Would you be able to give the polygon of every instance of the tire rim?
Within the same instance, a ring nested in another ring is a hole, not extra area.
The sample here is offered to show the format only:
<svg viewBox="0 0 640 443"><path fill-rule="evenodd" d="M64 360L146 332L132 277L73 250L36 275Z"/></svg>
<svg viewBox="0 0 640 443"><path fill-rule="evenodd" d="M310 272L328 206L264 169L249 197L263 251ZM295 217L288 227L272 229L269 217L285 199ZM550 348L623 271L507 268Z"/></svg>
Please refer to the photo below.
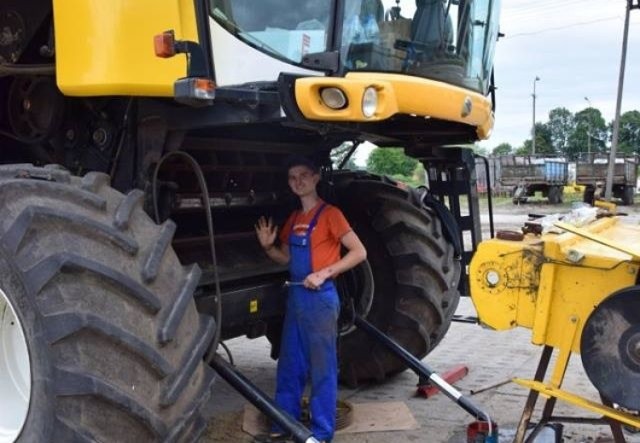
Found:
<svg viewBox="0 0 640 443"><path fill-rule="evenodd" d="M4 292L0 289L0 412L0 443L11 442L15 441L20 434L25 422L29 408L31 388L31 379L30 362L27 344L22 326L12 306Z"/></svg>
<svg viewBox="0 0 640 443"><path fill-rule="evenodd" d="M371 266L367 260L366 260L339 277L339 286L341 289L341 296L352 299L353 301L353 312L346 313L348 316L359 315L363 317L367 316L373 303L375 285ZM352 333L356 328L353 324L353 318L341 318L339 322L340 335L343 336Z"/></svg>

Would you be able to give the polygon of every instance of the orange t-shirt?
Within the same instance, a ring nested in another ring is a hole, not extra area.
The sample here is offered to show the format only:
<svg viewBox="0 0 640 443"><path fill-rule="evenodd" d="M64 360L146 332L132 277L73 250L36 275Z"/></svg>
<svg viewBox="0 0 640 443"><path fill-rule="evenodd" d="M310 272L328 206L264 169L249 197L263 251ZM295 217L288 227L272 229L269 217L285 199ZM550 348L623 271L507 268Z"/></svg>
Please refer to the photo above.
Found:
<svg viewBox="0 0 640 443"><path fill-rule="evenodd" d="M346 234L352 230L348 222L339 208L327 204L318 218L316 225L311 234L311 251L312 271L316 272L335 263L340 260L341 238ZM314 216L323 202L320 202L317 206L305 214L301 210L293 212L288 218L280 231L279 238L282 243L289 244L288 238L292 230L297 235L304 235L306 232Z"/></svg>

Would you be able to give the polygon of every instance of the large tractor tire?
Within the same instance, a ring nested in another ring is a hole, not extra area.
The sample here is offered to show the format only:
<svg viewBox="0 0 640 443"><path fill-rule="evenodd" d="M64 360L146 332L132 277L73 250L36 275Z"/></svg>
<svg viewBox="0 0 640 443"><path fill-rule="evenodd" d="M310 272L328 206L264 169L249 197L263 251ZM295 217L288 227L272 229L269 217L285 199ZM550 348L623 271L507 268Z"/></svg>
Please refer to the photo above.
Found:
<svg viewBox="0 0 640 443"><path fill-rule="evenodd" d="M446 238L440 221L432 211L414 199L408 192L375 176L368 175L363 178L347 177L343 180L337 179L337 201L366 248L373 284L362 284L358 287L372 287L371 299L366 303L356 299L356 306L368 306L365 318L418 358L423 358L441 341L449 327L460 298L458 287L461 269L460 261L456 259L453 245ZM341 380L352 387L365 380L381 381L407 368L400 360L362 331L353 329L341 337L339 352Z"/></svg>
<svg viewBox="0 0 640 443"><path fill-rule="evenodd" d="M583 202L588 204L590 205L594 205L595 189L593 186L586 186L583 193Z"/></svg>
<svg viewBox="0 0 640 443"><path fill-rule="evenodd" d="M622 204L628 206L632 206L634 203L634 198L635 190L633 186L625 186L623 190L622 200Z"/></svg>
<svg viewBox="0 0 640 443"><path fill-rule="evenodd" d="M108 176L90 172L81 179L55 168L35 168L29 165L0 166L0 332L4 363L0 365L1 389L0 412L0 441L37 442L191 442L205 429L204 406L210 395L214 377L211 369L203 363L203 356L210 345L215 329L214 319L197 313L193 299L193 292L200 278L199 267L182 267L170 245L176 225L169 221L158 227L142 210L143 192L134 190L124 196L110 187Z"/></svg>
<svg viewBox="0 0 640 443"><path fill-rule="evenodd" d="M563 199L563 187L561 186L550 186L548 190L548 198L549 204L558 204L562 203Z"/></svg>

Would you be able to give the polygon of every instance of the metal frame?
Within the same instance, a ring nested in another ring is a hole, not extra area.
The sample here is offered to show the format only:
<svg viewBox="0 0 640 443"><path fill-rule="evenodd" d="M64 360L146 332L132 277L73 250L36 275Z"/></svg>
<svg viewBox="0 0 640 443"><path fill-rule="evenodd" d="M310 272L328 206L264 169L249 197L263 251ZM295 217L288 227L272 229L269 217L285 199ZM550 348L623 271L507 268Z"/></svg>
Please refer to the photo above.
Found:
<svg viewBox="0 0 640 443"><path fill-rule="evenodd" d="M569 355L563 360L559 355L554 374L560 370L561 376L556 395L552 392L542 383L549 365L554 348L550 346L544 346L541 356L533 381L513 380L531 388L520 419L514 441L516 443L533 443L536 437L546 424L553 422L575 423L596 425L609 424L615 443L622 443L626 442L621 426L621 422L634 424L632 416L613 409L611 402L600 395L602 405L599 409L605 416L598 418L556 416L553 413L558 397L580 407L584 407L588 401L575 395L572 401L565 396L561 397L559 387L567 366ZM549 396L545 403L541 417L525 440L525 435L530 423L540 392ZM640 426L640 419L638 419L636 425Z"/></svg>
<svg viewBox="0 0 640 443"><path fill-rule="evenodd" d="M482 241L482 234L480 212L476 182L476 163L474 154L470 148L456 147L440 147L426 148L407 148L408 154L422 161L427 172L429 194L441 203L448 207L456 222L458 240L462 246L461 256L462 268L465 269L470 262L477 246ZM462 295L469 296L469 287L467 278L461 278L459 288ZM492 207L489 206L490 220L493 220Z"/></svg>

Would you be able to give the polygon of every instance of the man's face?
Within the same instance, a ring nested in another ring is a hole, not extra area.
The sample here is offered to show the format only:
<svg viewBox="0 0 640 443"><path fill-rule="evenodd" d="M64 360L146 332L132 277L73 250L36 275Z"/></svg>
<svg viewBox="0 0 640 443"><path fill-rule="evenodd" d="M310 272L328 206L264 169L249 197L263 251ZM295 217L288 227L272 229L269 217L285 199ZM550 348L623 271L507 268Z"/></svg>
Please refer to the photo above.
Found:
<svg viewBox="0 0 640 443"><path fill-rule="evenodd" d="M316 186L320 179L320 175L311 170L308 166L301 165L290 167L288 174L288 182L291 189L297 196L302 197L306 196L315 192Z"/></svg>

